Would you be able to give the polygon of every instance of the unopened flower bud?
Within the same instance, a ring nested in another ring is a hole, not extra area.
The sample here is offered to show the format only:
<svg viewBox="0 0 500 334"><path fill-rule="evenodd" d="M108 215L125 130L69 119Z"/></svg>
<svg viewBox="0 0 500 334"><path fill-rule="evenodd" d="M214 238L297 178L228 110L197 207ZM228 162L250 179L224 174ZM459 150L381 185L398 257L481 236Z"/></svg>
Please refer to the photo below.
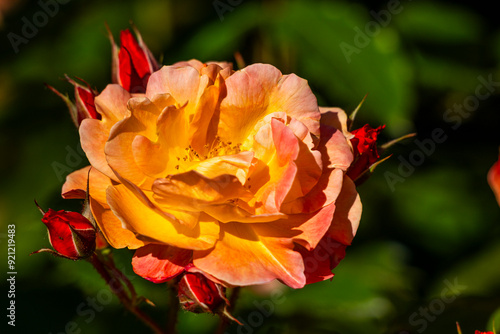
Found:
<svg viewBox="0 0 500 334"><path fill-rule="evenodd" d="M179 300L183 309L195 313L213 313L222 315L239 323L227 310L229 303L225 295L225 288L219 284L212 281L202 274L197 272L186 272L178 283L178 294Z"/></svg>
<svg viewBox="0 0 500 334"><path fill-rule="evenodd" d="M78 127L84 119L88 118L97 119L101 119L101 115L97 112L94 100L98 93L96 90L92 89L90 85L84 81L80 79L85 86L79 83L67 76L65 76L66 80L74 86L75 90L74 92L75 102L72 101L68 96L61 93L49 85L46 86L55 93L61 98L62 98L68 107L72 119L76 126Z"/></svg>
<svg viewBox="0 0 500 334"><path fill-rule="evenodd" d="M54 250L46 249L42 249L33 253L45 252L49 252L54 254L60 256L74 260L85 258L91 255L95 251L96 245L96 228L89 220L79 213L61 210L57 211L50 209L45 213L40 209L44 215L41 221L48 227L49 240Z"/></svg>
<svg viewBox="0 0 500 334"><path fill-rule="evenodd" d="M109 36L112 46L112 61L113 67L112 74L113 82L117 83L130 93L145 93L147 83L151 74L159 69L159 65L148 48L143 41L139 32L134 27L135 38L129 29L121 31L120 38L120 47L117 46L110 31Z"/></svg>
<svg viewBox="0 0 500 334"><path fill-rule="evenodd" d="M352 180L356 180L376 162L380 157L377 148L377 137L381 131L386 127L384 125L374 129L369 125L367 124L362 127L351 131L354 136L351 140L354 152L354 160L349 169L347 174Z"/></svg>

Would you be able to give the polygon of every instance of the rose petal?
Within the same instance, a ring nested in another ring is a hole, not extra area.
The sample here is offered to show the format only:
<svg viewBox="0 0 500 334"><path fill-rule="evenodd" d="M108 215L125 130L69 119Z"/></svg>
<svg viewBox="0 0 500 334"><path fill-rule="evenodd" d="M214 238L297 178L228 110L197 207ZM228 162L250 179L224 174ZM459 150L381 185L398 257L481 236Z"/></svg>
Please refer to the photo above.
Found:
<svg viewBox="0 0 500 334"><path fill-rule="evenodd" d="M128 113L127 107L127 102L130 98L130 94L118 85L108 85L102 93L95 98L95 103L97 110L102 116L101 120L88 118L82 121L79 128L81 145L88 158L91 165L109 177L114 179L114 175L109 168L104 151L105 144L108 139L111 127L117 122L125 117Z"/></svg>
<svg viewBox="0 0 500 334"><path fill-rule="evenodd" d="M221 226L221 236L213 249L205 251L195 251L193 262L196 267L231 285L242 286L266 283L274 279L278 279L292 288L302 288L305 283L304 269L301 255L293 250L293 243L291 239L264 236L270 228L267 224L248 224L228 223ZM221 268L221 263L226 263L230 259L230 264Z"/></svg>
<svg viewBox="0 0 500 334"><path fill-rule="evenodd" d="M129 107L131 110L131 115L127 117L113 126L110 133L109 139L105 146L104 151L106 155L106 159L110 167L124 177L142 188L143 184L146 188L154 182L152 178L142 172L135 162L132 145L136 136L139 135L146 137L152 141L156 141L156 121L160 113L156 105L146 98L136 98L129 100Z"/></svg>
<svg viewBox="0 0 500 334"><path fill-rule="evenodd" d="M191 262L192 256L192 251L164 245L151 244L140 248L136 251L132 259L132 264L134 272L146 279L155 283L163 283L173 278L184 271L186 266Z"/></svg>
<svg viewBox="0 0 500 334"><path fill-rule="evenodd" d="M345 245L334 241L326 236L321 241L316 248L308 251L303 247L299 245L296 246L296 250L302 255L305 268L304 272L306 279L306 284L310 284L322 281L328 279L330 279L335 275L331 272L345 256Z"/></svg>
<svg viewBox="0 0 500 334"><path fill-rule="evenodd" d="M111 180L105 175L94 168L87 166L68 175L62 189L62 197L67 199L70 198L75 198L84 199L85 197L87 186L87 179L89 182L89 196L103 205L107 206L106 203L106 188L112 184ZM90 174L88 173L90 168Z"/></svg>
<svg viewBox="0 0 500 334"><path fill-rule="evenodd" d="M320 130L321 130L321 135L320 142L317 149L321 152L324 165L324 167L339 168L345 171L349 168L353 160L353 156L352 149L349 142L341 131L326 124L322 122ZM324 113L321 117L323 122Z"/></svg>
<svg viewBox="0 0 500 334"><path fill-rule="evenodd" d="M138 239L135 234L131 231L122 227L122 223L107 206L105 207L100 203L91 199L90 204L92 213L102 233L108 242L112 247L117 249L127 247L130 249L136 249L145 245L144 241Z"/></svg>
<svg viewBox="0 0 500 334"><path fill-rule="evenodd" d="M227 95L222 102L220 112L219 135L225 140L230 140L240 143L253 136L257 130L254 128L258 121L273 112L282 111L304 123L313 134L319 135L319 122L320 115L315 96L311 91L306 81L292 74L283 76L281 72L273 66L265 64L253 64L231 75L226 81Z"/></svg>
<svg viewBox="0 0 500 334"><path fill-rule="evenodd" d="M333 239L345 245L350 245L356 233L361 218L362 206L359 195L356 190L355 184L347 175L343 180L342 189L335 203L337 207L331 226L327 234Z"/></svg>
<svg viewBox="0 0 500 334"><path fill-rule="evenodd" d="M135 232L142 236L146 237L148 241L155 240L165 244L187 249L207 249L213 246L217 239L219 234L219 227L217 222L207 216L201 217L197 228L190 228L177 222L168 215L161 212L158 208L152 207L136 196L133 192L123 185L107 187L107 201L113 212L120 220L126 228Z"/></svg>

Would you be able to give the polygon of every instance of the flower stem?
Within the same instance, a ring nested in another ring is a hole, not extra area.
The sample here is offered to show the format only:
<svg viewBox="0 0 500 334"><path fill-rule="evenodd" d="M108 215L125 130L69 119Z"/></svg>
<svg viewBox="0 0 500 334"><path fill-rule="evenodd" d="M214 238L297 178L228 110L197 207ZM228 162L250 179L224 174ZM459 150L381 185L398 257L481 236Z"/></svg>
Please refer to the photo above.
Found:
<svg viewBox="0 0 500 334"><path fill-rule="evenodd" d="M130 283L128 279L124 279L124 275L121 273L116 278L117 270L113 263L110 267L110 259L104 260L100 254L94 253L88 260L106 282L110 288L110 289L118 298L125 307L147 326L151 328L155 334L164 334L170 332L164 332L150 317L137 307L135 301L136 297L134 288L130 289ZM130 297L126 290L127 290L126 285L129 289Z"/></svg>
<svg viewBox="0 0 500 334"><path fill-rule="evenodd" d="M240 293L241 287L236 287L232 289L232 292L229 300L229 304L226 311L230 312L234 309L235 305ZM221 316L220 322L218 327L215 333L218 334L223 334L231 322L231 319L226 318Z"/></svg>
<svg viewBox="0 0 500 334"><path fill-rule="evenodd" d="M177 293L177 284L171 281L172 282L167 283L168 288L169 292L169 304L167 329L167 333L172 334L176 334L177 332L176 328L178 317L178 313L180 305L179 304L179 299Z"/></svg>

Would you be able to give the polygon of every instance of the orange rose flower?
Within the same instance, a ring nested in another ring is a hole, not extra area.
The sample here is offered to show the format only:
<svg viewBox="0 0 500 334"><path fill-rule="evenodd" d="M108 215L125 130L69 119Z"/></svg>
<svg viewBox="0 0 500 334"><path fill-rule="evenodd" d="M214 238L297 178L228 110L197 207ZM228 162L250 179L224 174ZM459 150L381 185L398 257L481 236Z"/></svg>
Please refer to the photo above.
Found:
<svg viewBox="0 0 500 334"><path fill-rule="evenodd" d="M277 279L293 288L333 277L331 271L343 257L357 230L361 212L361 203L353 182L345 173L353 161L352 135L347 131L345 112L337 108L319 108L316 99L306 81L293 74L285 75L271 65L255 64L235 72L228 63L203 63L193 60L163 67L150 75L144 94L133 94L117 84L108 85L95 99L95 107L101 118L85 118L79 128L81 143L91 165L89 194L91 208L99 227L112 247L137 249L133 262L134 272L154 282L164 282L193 268L215 282L228 286L241 286L261 284ZM70 175L63 187L63 197L81 197L85 192L89 166Z"/></svg>

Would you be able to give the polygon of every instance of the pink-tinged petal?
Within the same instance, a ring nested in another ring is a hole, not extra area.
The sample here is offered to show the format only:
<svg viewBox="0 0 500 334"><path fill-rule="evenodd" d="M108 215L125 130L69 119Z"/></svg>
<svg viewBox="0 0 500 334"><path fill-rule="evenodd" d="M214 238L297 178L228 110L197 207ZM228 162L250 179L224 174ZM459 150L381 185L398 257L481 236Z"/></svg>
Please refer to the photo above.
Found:
<svg viewBox="0 0 500 334"><path fill-rule="evenodd" d="M297 172L296 177L292 186L283 202L289 202L307 195L314 187L318 182L322 175L322 170L321 153L318 151L311 151L304 142L300 141L298 142L299 149L298 158L294 161L297 168Z"/></svg>
<svg viewBox="0 0 500 334"><path fill-rule="evenodd" d="M337 207L332 223L328 232L328 235L333 239L345 245L350 245L356 233L361 218L362 206L360 198L354 183L349 177L345 176L343 182L342 189L335 203Z"/></svg>
<svg viewBox="0 0 500 334"><path fill-rule="evenodd" d="M255 198L249 205L256 208L256 214L276 213L280 212L280 208L296 179L297 173L297 167L295 161L299 153L299 143L297 138L292 131L278 119L272 118L270 124L266 124L261 127L255 137L254 148L256 160L258 159L246 185L255 194Z"/></svg>
<svg viewBox="0 0 500 334"><path fill-rule="evenodd" d="M273 66L264 64L254 64L236 72L226 79L227 95L222 102L220 112L219 134L223 139L243 143L245 139L253 136L257 131L254 126L268 114L279 111L284 111L290 116L297 119L306 125L312 133L319 135L319 121L320 115L315 96L311 91L306 81L292 74L283 76L281 72Z"/></svg>
<svg viewBox="0 0 500 334"><path fill-rule="evenodd" d="M324 237L316 248L308 251L303 247L299 245L296 245L296 250L302 255L305 268L304 272L306 279L306 284L310 284L322 281L327 279L331 279L334 275L332 271L345 256L345 250L346 246L327 237Z"/></svg>
<svg viewBox="0 0 500 334"><path fill-rule="evenodd" d="M273 137L274 144L276 148L277 158L278 156L278 162L280 166L286 165L288 163L297 159L299 150L298 145L298 139L294 134L292 130L287 127L281 122L275 119L271 119L271 126Z"/></svg>
<svg viewBox="0 0 500 334"><path fill-rule="evenodd" d="M62 188L62 197L66 199L73 198L84 199L85 197L87 186L87 179L89 182L89 196L103 205L106 206L106 188L112 184L111 180L105 175L90 166L87 166L68 175L65 183ZM90 168L90 174L88 173Z"/></svg>
<svg viewBox="0 0 500 334"><path fill-rule="evenodd" d="M201 73L203 69L209 67L210 65L219 67L224 70L225 69L227 69L232 70L233 66L232 63L226 62L207 62L206 64L201 62L200 61L195 59L192 59L188 61L181 61L173 64L172 66L175 67L184 67L188 66L192 67L196 69Z"/></svg>
<svg viewBox="0 0 500 334"><path fill-rule="evenodd" d="M344 110L336 107L319 107L321 114L321 124L329 126L339 130L343 133L346 138L350 139L352 136L348 129L348 117Z"/></svg>
<svg viewBox="0 0 500 334"><path fill-rule="evenodd" d="M283 221L281 228L287 227L294 231L300 231L300 234L294 236L294 241L302 245L309 250L315 248L328 230L330 229L336 208L335 203L331 203L315 212L290 215L288 219ZM274 225L280 225L281 221L271 223Z"/></svg>
<svg viewBox="0 0 500 334"><path fill-rule="evenodd" d="M321 133L320 142L317 149L321 152L323 161L325 167L339 168L345 171L349 168L354 158L350 144L343 133L339 130L327 124L323 124L323 119L332 113L322 114Z"/></svg>
<svg viewBox="0 0 500 334"><path fill-rule="evenodd" d="M102 115L104 121L110 128L113 124L129 115L129 112L127 108L127 101L131 98L131 94L124 89L120 86L115 84L109 84L95 99L95 103L97 111Z"/></svg>
<svg viewBox="0 0 500 334"><path fill-rule="evenodd" d="M310 132L315 135L319 135L319 127L320 113L317 104L317 100L315 96L312 92L306 80L299 77L294 74L286 75L280 80L277 90L280 92L273 96L272 105L279 105L289 116L298 120L308 127Z"/></svg>
<svg viewBox="0 0 500 334"><path fill-rule="evenodd" d="M335 169L325 168L320 178L314 187L304 196L283 204L281 210L286 214L309 213L314 212L328 205L336 200L342 188L342 180L344 177L344 172L337 168Z"/></svg>
<svg viewBox="0 0 500 334"><path fill-rule="evenodd" d="M489 184L494 193L498 203L499 203L500 206L500 158L499 156L499 161L496 162L491 168L488 173L487 178Z"/></svg>
<svg viewBox="0 0 500 334"><path fill-rule="evenodd" d="M186 249L206 249L212 247L218 238L219 232L219 227L217 222L207 216L200 217L200 221L195 228L191 228L180 223L173 217L169 214L163 212L146 199L138 197L135 193L123 185L108 187L107 194L107 201L112 211L120 220L124 227L139 234L139 238L152 242L162 243L173 246Z"/></svg>
<svg viewBox="0 0 500 334"><path fill-rule="evenodd" d="M267 224L249 224L229 223L221 226L221 235L214 248L206 251L194 251L193 256L193 263L196 267L230 285L239 286L262 284L278 279L292 288L302 288L305 283L304 268L301 255L293 250L294 244L290 238L275 237L273 232ZM232 259L229 265L221 267L221 263L227 263L228 259Z"/></svg>
<svg viewBox="0 0 500 334"><path fill-rule="evenodd" d="M112 212L106 204L106 206L92 199L91 198L90 203L92 213L99 227L107 242L114 248L118 249L127 247L130 249L136 249L145 245L144 241L138 239L135 234L131 231L122 227L122 223Z"/></svg>
<svg viewBox="0 0 500 334"><path fill-rule="evenodd" d="M192 59L190 60L177 62L171 65L172 67L177 68L188 67L192 67L196 69L199 73L202 69L202 68L206 66L205 64L200 61L196 59Z"/></svg>
<svg viewBox="0 0 500 334"><path fill-rule="evenodd" d="M132 265L135 273L144 278L155 283L163 283L171 279L185 271L185 267L191 262L192 256L192 251L164 245L156 244L150 244L137 249L132 259Z"/></svg>
<svg viewBox="0 0 500 334"><path fill-rule="evenodd" d="M329 204L315 212L307 213L292 214L275 221L270 221L266 224L269 228L268 233L272 230L275 236L291 238L296 243L300 244L309 250L315 248L329 229L333 219L336 206L334 202Z"/></svg>
<svg viewBox="0 0 500 334"><path fill-rule="evenodd" d="M163 66L161 69L152 74L149 80L146 92L146 96L151 99L158 94L170 94L180 106L189 103L195 104L196 102L208 83L207 79L204 86L202 84L202 79L198 71L194 68L190 66L181 67L169 66Z"/></svg>

